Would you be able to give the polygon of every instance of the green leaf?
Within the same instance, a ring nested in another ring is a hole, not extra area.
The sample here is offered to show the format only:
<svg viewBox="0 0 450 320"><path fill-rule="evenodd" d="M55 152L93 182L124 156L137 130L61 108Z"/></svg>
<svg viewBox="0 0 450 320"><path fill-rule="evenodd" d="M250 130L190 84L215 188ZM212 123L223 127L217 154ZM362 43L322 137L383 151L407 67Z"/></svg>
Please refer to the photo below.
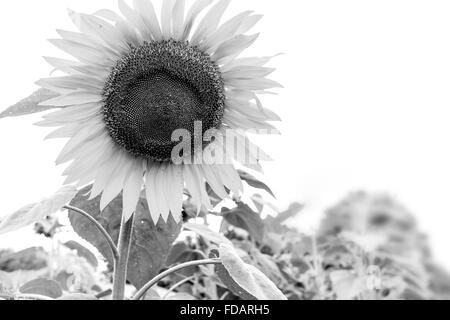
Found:
<svg viewBox="0 0 450 320"><path fill-rule="evenodd" d="M182 242L177 242L172 248L167 259L166 264L167 268L187 262L193 261L200 260L205 257L201 253L190 248L186 243ZM189 277L195 274L199 269L199 267L190 267L179 271L178 274L185 277Z"/></svg>
<svg viewBox="0 0 450 320"><path fill-rule="evenodd" d="M245 263L238 255L232 246L228 245L221 245L219 249L220 258L225 269L233 280L245 294L244 295L250 295L258 300L287 300L287 299L271 280L258 269L251 265Z"/></svg>
<svg viewBox="0 0 450 320"><path fill-rule="evenodd" d="M276 198L274 194L270 188L264 183L260 181L256 178L250 174L242 170L238 170L238 172L242 180L243 180L249 185L252 187L266 191L275 198Z"/></svg>
<svg viewBox="0 0 450 320"><path fill-rule="evenodd" d="M48 253L41 247L32 247L16 252L10 252L0 253L0 270L8 272L12 272L20 270L40 270L46 268L48 263Z"/></svg>
<svg viewBox="0 0 450 320"><path fill-rule="evenodd" d="M182 224L177 224L171 216L166 224L161 218L156 226L153 222L150 215L146 199L141 199L138 204L135 216L134 224L128 268L128 279L136 288L140 288L159 273L161 269L165 266L167 258L174 242L177 238L181 230ZM118 239L121 221L122 207L122 195L113 200L107 208L102 212L100 212L100 197L90 200L88 194L91 187L90 185L79 192L72 202L71 205L85 211L99 221L108 232L116 243ZM95 226L86 218L74 212L69 212L69 218L73 228L81 237L96 247L103 256L107 259L109 263L112 263L112 256L108 245Z"/></svg>
<svg viewBox="0 0 450 320"><path fill-rule="evenodd" d="M0 119L8 117L16 117L45 111L54 108L50 106L40 106L39 103L50 99L59 95L52 91L45 89L39 89L33 93L33 94L14 105L10 107L1 113L0 114Z"/></svg>
<svg viewBox="0 0 450 320"><path fill-rule="evenodd" d="M229 244L231 243L226 237L221 234L214 231L205 225L196 224L190 223L185 223L184 228L190 231L197 233L198 235L211 242L218 245L223 244L221 243Z"/></svg>
<svg viewBox="0 0 450 320"><path fill-rule="evenodd" d="M41 220L47 216L57 212L70 201L71 201L76 194L76 189L72 186L65 186L52 196L49 198L45 199L38 203L28 205L12 214L0 218L0 235L17 230L35 223Z"/></svg>
<svg viewBox="0 0 450 320"><path fill-rule="evenodd" d="M239 297L244 300L249 301L257 300L256 298L245 290L237 283L233 279L230 274L227 270L222 264L214 265L215 272L224 285L235 295ZM217 250L212 250L209 258L218 258L219 254Z"/></svg>
<svg viewBox="0 0 450 320"><path fill-rule="evenodd" d="M264 223L259 214L253 211L247 204L239 203L237 207L233 209L226 209L222 211L222 215L227 222L232 225L247 231L252 238L261 244L264 236Z"/></svg>
<svg viewBox="0 0 450 320"><path fill-rule="evenodd" d="M98 262L96 256L88 249L77 242L75 241L69 241L63 244L68 248L77 252L78 256L85 258L94 268L98 267Z"/></svg>
<svg viewBox="0 0 450 320"><path fill-rule="evenodd" d="M58 283L52 280L44 279L35 279L23 285L19 290L22 294L35 294L45 296L56 299L62 296L63 292Z"/></svg>

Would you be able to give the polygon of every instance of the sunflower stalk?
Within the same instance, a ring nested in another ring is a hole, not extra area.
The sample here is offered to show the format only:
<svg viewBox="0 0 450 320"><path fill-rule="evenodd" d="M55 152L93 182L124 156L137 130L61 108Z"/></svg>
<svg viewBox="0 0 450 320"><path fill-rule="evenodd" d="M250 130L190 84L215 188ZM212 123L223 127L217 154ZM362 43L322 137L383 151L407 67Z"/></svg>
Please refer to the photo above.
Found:
<svg viewBox="0 0 450 320"><path fill-rule="evenodd" d="M111 250L113 258L115 264L116 262L119 258L119 252L116 245L114 241L111 237L110 235L100 223L91 215L83 210L80 209L69 205L67 205L63 207L63 208L81 215L89 220L99 231L105 239L107 241L108 245Z"/></svg>
<svg viewBox="0 0 450 320"><path fill-rule="evenodd" d="M114 266L113 287L113 291L112 300L125 300L125 291L127 276L127 269L129 257L131 246L131 242L133 230L134 218L134 213L128 221L124 215L122 218L118 243L118 247L119 257L116 261Z"/></svg>

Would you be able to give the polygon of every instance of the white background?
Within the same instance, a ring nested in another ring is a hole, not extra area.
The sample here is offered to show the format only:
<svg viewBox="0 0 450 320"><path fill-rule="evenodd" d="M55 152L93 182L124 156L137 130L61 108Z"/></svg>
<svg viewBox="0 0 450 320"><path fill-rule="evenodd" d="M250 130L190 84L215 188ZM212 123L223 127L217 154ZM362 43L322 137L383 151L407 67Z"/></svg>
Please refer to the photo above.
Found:
<svg viewBox="0 0 450 320"><path fill-rule="evenodd" d="M286 87L278 96L265 99L266 105L279 113L284 120L280 127L284 135L259 141L276 161L267 165L265 179L278 195L277 205L283 209L293 200L307 203L306 217L298 222L300 226L342 197L350 190L389 191L418 215L423 230L430 234L437 259L450 267L450 152L450 5L449 1L422 0L330 1L246 0L232 2L230 13L251 9L266 16L255 30L262 32L260 38L249 54L262 55L286 53L271 63L279 70L272 76ZM116 8L116 2L107 0L18 0L0 2L0 66L1 110L27 96L36 89L34 81L49 75L50 68L40 56L62 56L45 39L56 37L55 28L73 29L65 8L91 13L101 8ZM31 125L40 118L36 115L15 119L0 120L0 215L9 213L58 189L63 180L60 176L62 169L54 167L54 160L61 146L61 141L41 141L48 131ZM24 245L35 240L17 236L0 238L0 247L8 247L17 242Z"/></svg>

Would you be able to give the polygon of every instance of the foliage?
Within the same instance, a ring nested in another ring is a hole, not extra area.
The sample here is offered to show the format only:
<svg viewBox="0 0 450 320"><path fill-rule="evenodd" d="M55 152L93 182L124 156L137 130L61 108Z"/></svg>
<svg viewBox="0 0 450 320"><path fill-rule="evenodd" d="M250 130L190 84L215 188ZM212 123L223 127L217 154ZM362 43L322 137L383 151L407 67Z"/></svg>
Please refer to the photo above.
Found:
<svg viewBox="0 0 450 320"><path fill-rule="evenodd" d="M152 300L223 300L288 299L292 300L371 299L450 299L450 275L434 264L425 237L419 230L413 215L389 196L380 194L354 193L326 212L316 232L305 234L290 226L304 207L296 203L274 216L263 216L263 210L275 207L258 195L252 197L253 204L233 195L233 202L214 202L215 196L211 190L210 197L217 207L209 213L203 208L198 216L193 210L188 193L184 205L183 223L177 224L172 218L166 223L161 220L155 226L150 217L146 201L141 200L134 218L127 275L129 298ZM111 299L112 275L115 260L108 242L91 220L95 220L109 235L113 242L117 243L121 224L121 196L101 212L98 198L88 199L89 186L75 194L69 189L19 211L2 220L2 225L13 230L36 221L34 231L52 243L52 252L39 248L29 248L18 252L0 251L0 297L10 299L38 299L83 300ZM90 219L72 210L68 211L70 225L64 225L56 212L64 207L84 210ZM250 185L264 191L271 190L251 175L246 175ZM86 242L74 236L74 240L60 240L59 235L74 232Z"/></svg>

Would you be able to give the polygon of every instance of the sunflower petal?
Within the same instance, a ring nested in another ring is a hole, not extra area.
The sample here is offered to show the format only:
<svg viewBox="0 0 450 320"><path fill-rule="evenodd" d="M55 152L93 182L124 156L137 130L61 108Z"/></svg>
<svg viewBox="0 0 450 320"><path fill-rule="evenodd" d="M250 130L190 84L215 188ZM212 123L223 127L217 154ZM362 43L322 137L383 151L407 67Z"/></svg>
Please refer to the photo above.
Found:
<svg viewBox="0 0 450 320"><path fill-rule="evenodd" d="M200 212L202 203L202 193L200 184L202 184L204 180L200 181L200 177L197 172L194 168L195 165L184 165L183 170L184 179L186 183L186 187L191 194L192 202L196 207L197 211L197 215Z"/></svg>
<svg viewBox="0 0 450 320"><path fill-rule="evenodd" d="M56 161L57 166L68 161L73 158L73 154L81 147L88 142L97 139L100 134L104 131L103 125L96 125L94 126L84 125L67 143L63 149L60 153Z"/></svg>
<svg viewBox="0 0 450 320"><path fill-rule="evenodd" d="M235 36L241 25L245 20L251 13L253 11L246 11L234 17L219 27L217 31L210 36L208 38L202 46L204 48L210 53L211 53L222 43L226 41Z"/></svg>
<svg viewBox="0 0 450 320"><path fill-rule="evenodd" d="M123 19L115 12L111 10L107 9L102 9L95 12L94 15L98 16L116 23L119 22L123 21Z"/></svg>
<svg viewBox="0 0 450 320"><path fill-rule="evenodd" d="M78 91L76 92L64 95L41 102L39 105L43 106L64 107L72 105L77 105L91 103L97 103L102 101L102 97L100 95L88 92L82 91Z"/></svg>
<svg viewBox="0 0 450 320"><path fill-rule="evenodd" d="M101 41L112 50L118 54L125 49L126 49L126 45L119 36L116 28L112 25L106 21L93 15L80 14L80 31L91 36L91 37L99 39Z"/></svg>
<svg viewBox="0 0 450 320"><path fill-rule="evenodd" d="M226 187L231 190L234 194L239 195L243 190L243 184L241 179L235 168L232 164L225 164L223 165L217 165L216 171L220 176Z"/></svg>
<svg viewBox="0 0 450 320"><path fill-rule="evenodd" d="M264 67L248 66L238 66L233 68L228 71L222 73L225 81L235 79L245 79L264 78L272 73L277 69Z"/></svg>
<svg viewBox="0 0 450 320"><path fill-rule="evenodd" d="M142 188L143 178L143 169L141 161L136 160L132 167L131 171L123 190L123 214L127 222L136 210L137 205L139 200Z"/></svg>
<svg viewBox="0 0 450 320"><path fill-rule="evenodd" d="M218 62L216 63L221 64L221 60L228 57L232 56L236 56L249 47L255 42L259 35L259 34L249 36L243 35L239 35L225 42L219 46L217 50L212 57L212 60Z"/></svg>
<svg viewBox="0 0 450 320"><path fill-rule="evenodd" d="M150 213L155 226L158 222L161 214L158 204L158 199L157 201L158 196L156 191L158 187L156 183L156 176L160 165L155 163L150 163L148 167L146 175L146 196L149 208Z"/></svg>
<svg viewBox="0 0 450 320"><path fill-rule="evenodd" d="M214 192L215 193L222 199L229 198L228 194L225 190L224 185L220 176L216 175L216 173L212 171L212 166L207 164L201 166L201 168L208 184Z"/></svg>
<svg viewBox="0 0 450 320"><path fill-rule="evenodd" d="M167 222L170 214L169 200L168 202L166 191L167 171L167 164L163 163L164 164L161 164L156 176L156 184L158 187L156 191L157 195L157 200L161 215L165 222Z"/></svg>
<svg viewBox="0 0 450 320"><path fill-rule="evenodd" d="M107 184L109 179L119 165L121 160L121 153L120 153L114 157L110 157L98 170L96 176L95 181L90 193L90 200L94 199L102 193ZM113 150L116 152L121 152L116 148Z"/></svg>
<svg viewBox="0 0 450 320"><path fill-rule="evenodd" d="M166 193L168 196L169 205L171 213L176 222L180 222L182 216L183 190L184 185L183 183L182 168L177 165L168 165L168 176L166 182Z"/></svg>
<svg viewBox="0 0 450 320"><path fill-rule="evenodd" d="M133 163L129 157L122 152L117 166L110 176L102 193L100 204L100 210L103 211L109 204L113 200L122 192L126 180L130 173Z"/></svg>
<svg viewBox="0 0 450 320"><path fill-rule="evenodd" d="M233 87L234 88L238 88L242 90L252 90L254 91L270 89L275 88L283 88L283 86L279 83L273 80L265 78L258 78L256 79L229 79L227 82L227 86Z"/></svg>
<svg viewBox="0 0 450 320"><path fill-rule="evenodd" d="M192 37L191 42L193 45L197 45L208 37L217 30L217 28L224 13L230 3L230 0L220 0L216 5L212 7L204 17L197 28Z"/></svg>
<svg viewBox="0 0 450 320"><path fill-rule="evenodd" d="M149 29L154 39L158 41L162 40L162 33L154 7L151 1L145 0L134 0L133 4L135 9L140 15L142 19L145 24Z"/></svg>
<svg viewBox="0 0 450 320"><path fill-rule="evenodd" d="M170 39L172 36L172 14L175 2L175 0L165 0L162 5L161 14L161 26L163 39L166 40Z"/></svg>
<svg viewBox="0 0 450 320"><path fill-rule="evenodd" d="M79 60L79 61L84 62L90 64L99 65L103 65L105 66L111 64L111 56L105 51L101 51L86 45L82 44L76 42L63 39L50 39L48 41L58 48Z"/></svg>
<svg viewBox="0 0 450 320"><path fill-rule="evenodd" d="M273 55L275 56L259 57L241 58L235 59L226 64L221 67L221 72L226 72L236 67L245 66L261 67L265 65L272 59L279 55Z"/></svg>
<svg viewBox="0 0 450 320"><path fill-rule="evenodd" d="M253 28L263 17L263 15L253 15L251 16L246 18L240 26L236 33L237 34L244 34Z"/></svg>
<svg viewBox="0 0 450 320"><path fill-rule="evenodd" d="M123 0L119 0L118 2L119 8L120 11L127 21L129 23L135 27L143 38L147 40L151 40L152 39L152 35L150 31L147 27L142 18L140 14L134 10Z"/></svg>
<svg viewBox="0 0 450 320"><path fill-rule="evenodd" d="M185 4L185 0L176 0L175 5L174 3L173 11L172 16L173 14L172 26L173 38L176 40L180 40L183 34L184 29L184 24Z"/></svg>
<svg viewBox="0 0 450 320"><path fill-rule="evenodd" d="M186 17L183 30L184 28L183 34L180 40L184 41L188 40L189 36L191 32L196 19L201 12L208 6L212 3L212 0L197 0L191 7Z"/></svg>

